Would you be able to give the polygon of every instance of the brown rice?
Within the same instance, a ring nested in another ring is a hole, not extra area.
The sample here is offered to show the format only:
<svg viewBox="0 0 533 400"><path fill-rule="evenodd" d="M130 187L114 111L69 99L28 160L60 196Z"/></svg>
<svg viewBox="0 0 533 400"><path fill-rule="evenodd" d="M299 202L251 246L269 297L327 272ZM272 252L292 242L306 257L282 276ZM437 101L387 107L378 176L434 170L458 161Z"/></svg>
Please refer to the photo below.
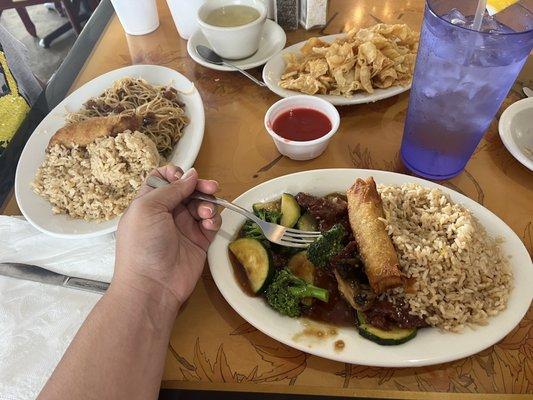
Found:
<svg viewBox="0 0 533 400"><path fill-rule="evenodd" d="M395 302L402 298L410 305L412 313L424 318L429 325L452 331L461 331L464 326L472 324L486 325L488 317L496 315L506 307L512 285L512 274L506 257L502 254L499 242L488 235L483 227L467 208L453 202L440 189L430 189L414 184L405 184L401 186L379 186L386 216L387 229L397 250L401 267L406 276L414 280L413 293L407 293L400 287L388 296Z"/></svg>
<svg viewBox="0 0 533 400"><path fill-rule="evenodd" d="M159 164L159 156L154 142L143 133L126 131L114 137L101 138L90 144L86 148L76 147L69 149L59 145L54 146L46 153L45 160L39 168L32 184L34 191L50 201L54 214L64 213L76 218L87 220L108 220L122 213L130 203L149 172Z"/></svg>

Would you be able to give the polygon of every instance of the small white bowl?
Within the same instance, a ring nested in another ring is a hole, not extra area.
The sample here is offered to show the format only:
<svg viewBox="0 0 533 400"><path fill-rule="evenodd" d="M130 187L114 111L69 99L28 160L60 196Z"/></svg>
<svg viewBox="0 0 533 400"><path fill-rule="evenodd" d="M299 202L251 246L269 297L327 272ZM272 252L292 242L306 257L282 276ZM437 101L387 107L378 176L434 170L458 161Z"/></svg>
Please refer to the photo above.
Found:
<svg viewBox="0 0 533 400"><path fill-rule="evenodd" d="M526 98L514 103L505 110L502 114L499 121L499 133L503 143L508 150L516 159L530 170L533 171L533 98Z"/></svg>
<svg viewBox="0 0 533 400"><path fill-rule="evenodd" d="M266 6L262 0L210 0L205 3L198 9L197 20L201 30L215 52L223 58L228 59L241 59L246 58L254 54L258 49L261 37L261 33L266 20L267 12ZM260 16L256 20L244 25L233 27L220 27L207 24L204 20L211 11L229 5L242 5L254 8L259 12Z"/></svg>
<svg viewBox="0 0 533 400"><path fill-rule="evenodd" d="M340 123L340 117L336 108L329 102L315 96L301 95L297 95L280 100L272 105L266 113L264 122L267 131L271 136L280 153L294 160L309 160L317 157L323 153L327 146L329 141L337 131ZM317 139L309 141L293 141L280 136L273 131L272 127L275 119L284 112L296 108L307 108L316 110L326 115L330 121L332 126L331 130L323 136Z"/></svg>

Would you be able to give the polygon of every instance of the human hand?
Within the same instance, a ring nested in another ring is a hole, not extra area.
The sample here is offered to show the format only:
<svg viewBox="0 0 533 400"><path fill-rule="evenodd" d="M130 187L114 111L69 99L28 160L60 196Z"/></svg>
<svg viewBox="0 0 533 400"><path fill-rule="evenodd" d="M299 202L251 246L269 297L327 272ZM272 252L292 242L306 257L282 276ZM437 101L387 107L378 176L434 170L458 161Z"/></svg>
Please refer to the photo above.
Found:
<svg viewBox="0 0 533 400"><path fill-rule="evenodd" d="M205 262L207 249L221 225L221 219L213 204L196 200L188 200L194 189L207 194L214 194L218 189L218 182L210 180L199 180L196 170L192 169L183 174L182 170L174 166L168 165L158 169L151 174L169 181L171 185L153 190L144 183L139 193L120 220L117 235L115 272L111 286L123 288L147 295L155 301L164 305L173 312L177 312L179 308L192 292L201 274Z"/></svg>

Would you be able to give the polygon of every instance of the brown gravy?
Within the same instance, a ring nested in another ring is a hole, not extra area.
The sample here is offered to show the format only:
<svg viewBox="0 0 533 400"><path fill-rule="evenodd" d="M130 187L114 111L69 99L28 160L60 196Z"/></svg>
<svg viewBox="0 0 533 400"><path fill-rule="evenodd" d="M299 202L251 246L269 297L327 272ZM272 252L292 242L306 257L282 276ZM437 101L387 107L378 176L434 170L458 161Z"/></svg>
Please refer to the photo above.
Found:
<svg viewBox="0 0 533 400"><path fill-rule="evenodd" d="M335 340L334 347L335 351L339 352L343 350L344 350L345 346L345 342L342 340L337 340L336 342Z"/></svg>
<svg viewBox="0 0 533 400"><path fill-rule="evenodd" d="M355 313L353 309L342 297L337 288L337 283L334 276L330 275L319 269L316 269L314 285L328 290L330 294L329 302L327 303L315 300L309 308L304 308L303 316L315 321L322 322L337 326L355 326L356 322ZM251 290L249 284L244 268L229 250L228 251L230 260L232 265L235 278L243 292L250 296L256 296Z"/></svg>
<svg viewBox="0 0 533 400"><path fill-rule="evenodd" d="M234 276L239 285L243 291L245 293L250 296L255 297L256 295L252 291L244 268L228 248L228 253L229 257L232 267Z"/></svg>
<svg viewBox="0 0 533 400"><path fill-rule="evenodd" d="M354 309L347 303L337 289L337 283L335 277L317 268L315 274L315 280L314 285L328 290L330 294L329 302L325 303L320 301L314 301L310 308L304 310L304 314L307 318L318 321L327 323L338 326L355 326L356 320Z"/></svg>
<svg viewBox="0 0 533 400"><path fill-rule="evenodd" d="M338 333L335 327L319 324L321 325L315 325L314 323L307 321L304 322L305 327L302 331L294 335L293 339L296 341L303 338L311 338L321 340L327 339L327 338L336 336Z"/></svg>

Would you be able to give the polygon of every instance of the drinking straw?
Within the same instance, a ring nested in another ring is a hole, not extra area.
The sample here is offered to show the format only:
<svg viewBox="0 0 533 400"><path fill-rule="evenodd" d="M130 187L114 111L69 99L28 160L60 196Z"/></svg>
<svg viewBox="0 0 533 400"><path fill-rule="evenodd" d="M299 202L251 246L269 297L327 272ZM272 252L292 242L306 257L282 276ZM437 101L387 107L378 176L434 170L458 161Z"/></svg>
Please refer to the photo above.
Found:
<svg viewBox="0 0 533 400"><path fill-rule="evenodd" d="M480 31L482 23L483 16L485 12L487 3L487 0L478 0L478 3L473 23L472 28L477 31Z"/></svg>

